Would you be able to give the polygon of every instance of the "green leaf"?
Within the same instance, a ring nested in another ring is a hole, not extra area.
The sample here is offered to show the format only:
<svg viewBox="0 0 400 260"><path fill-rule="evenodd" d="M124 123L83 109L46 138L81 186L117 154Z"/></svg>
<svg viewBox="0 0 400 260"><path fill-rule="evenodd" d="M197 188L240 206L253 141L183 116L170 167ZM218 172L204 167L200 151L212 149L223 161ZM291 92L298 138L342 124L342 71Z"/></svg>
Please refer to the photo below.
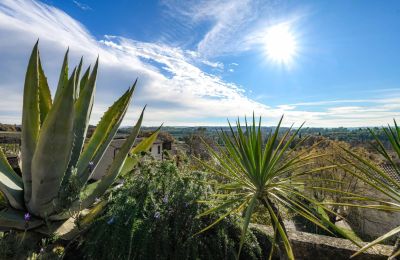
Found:
<svg viewBox="0 0 400 260"><path fill-rule="evenodd" d="M74 119L74 98L76 69L69 80L68 85L56 100L52 108L48 114L40 132L39 140L35 151L32 163L32 197L28 205L31 212L38 216L45 217L53 213L55 209L56 199L58 195L61 183L69 162L74 139L73 125Z"/></svg>
<svg viewBox="0 0 400 260"><path fill-rule="evenodd" d="M42 68L41 62L39 57L38 61L39 67L39 99L40 121L41 125L42 125L50 109L51 109L52 103L50 91L48 84L47 79Z"/></svg>
<svg viewBox="0 0 400 260"><path fill-rule="evenodd" d="M134 155L138 155L142 152L148 151L156 140L160 131L161 127L161 125L156 131L149 136L149 137L145 138L131 150L131 154ZM121 176L125 176L125 175L133 170L136 165L138 161L138 160L137 156L128 156L125 161L122 167L121 172Z"/></svg>
<svg viewBox="0 0 400 260"><path fill-rule="evenodd" d="M81 57L79 64L77 68L76 76L75 81L75 95L74 99L77 100L80 94L80 75L83 63L83 57Z"/></svg>
<svg viewBox="0 0 400 260"><path fill-rule="evenodd" d="M80 83L80 88L79 92L80 94L85 86L86 88L86 84L89 78L90 74L90 66L89 66L82 77ZM96 60L96 63L98 63L98 60Z"/></svg>
<svg viewBox="0 0 400 260"><path fill-rule="evenodd" d="M282 239L286 252L288 259L293 260L295 259L293 253L291 245L286 233L283 227L279 222L278 217L274 212L269 203L267 203L267 207L274 224L273 223L274 226L277 230L280 237L280 239Z"/></svg>
<svg viewBox="0 0 400 260"><path fill-rule="evenodd" d="M93 203L95 199L101 197L106 191L113 183L120 173L123 164L128 155L129 151L131 150L135 140L140 130L143 118L145 107L142 112L138 121L132 131L130 135L126 140L117 154L114 160L110 166L106 174L99 180L93 183L88 185L85 189L82 194L82 203L83 207L87 207Z"/></svg>
<svg viewBox="0 0 400 260"><path fill-rule="evenodd" d="M21 165L22 177L24 185L24 197L26 203L31 199L31 187L32 183L31 168L31 164L39 134L40 124L39 95L39 60L38 41L34 47L30 58L25 78L23 101L22 122L21 145Z"/></svg>
<svg viewBox="0 0 400 260"><path fill-rule="evenodd" d="M82 89L78 99L74 105L74 132L75 136L74 141L74 145L72 151L71 158L69 164L69 170L65 176L65 181L67 181L71 173L71 168L75 167L81 154L84 143L89 125L89 122L94 101L94 97L96 85L97 72L98 66L98 59L95 64L94 69L88 80L84 78L88 76L88 69L83 78L82 83L86 85Z"/></svg>
<svg viewBox="0 0 400 260"><path fill-rule="evenodd" d="M69 47L65 54L64 59L61 70L57 87L56 94L55 92L54 102L58 99L61 94L63 89L68 83L68 59Z"/></svg>
<svg viewBox="0 0 400 260"><path fill-rule="evenodd" d="M6 157L2 149L0 147L0 190L4 195L11 206L16 209L24 209L23 187L23 183L21 178L16 174L8 162Z"/></svg>
<svg viewBox="0 0 400 260"><path fill-rule="evenodd" d="M243 225L241 234L240 243L239 249L238 256L240 256L241 250L244 243L245 238L250 221L251 217L257 202L257 197L255 196L253 196L246 210L245 216L243 221Z"/></svg>
<svg viewBox="0 0 400 260"><path fill-rule="evenodd" d="M107 201L106 200L102 200L89 210L89 212L79 220L79 225L82 226L87 226L92 223L93 223L96 218L105 210L107 203Z"/></svg>
<svg viewBox="0 0 400 260"><path fill-rule="evenodd" d="M129 105L132 95L136 85L136 81L133 86L120 97L107 111L103 116L97 126L87 146L83 151L79 159L77 164L77 168L78 176L83 184L89 179L91 173L89 169L89 163L93 162L95 166L102 157L107 148L111 142L114 136L117 131Z"/></svg>
<svg viewBox="0 0 400 260"><path fill-rule="evenodd" d="M138 145L134 147L131 151L132 154L138 154L142 152L147 152L151 148L153 144L157 139L157 138L162 126L159 127L159 128L148 137L144 138L143 139Z"/></svg>

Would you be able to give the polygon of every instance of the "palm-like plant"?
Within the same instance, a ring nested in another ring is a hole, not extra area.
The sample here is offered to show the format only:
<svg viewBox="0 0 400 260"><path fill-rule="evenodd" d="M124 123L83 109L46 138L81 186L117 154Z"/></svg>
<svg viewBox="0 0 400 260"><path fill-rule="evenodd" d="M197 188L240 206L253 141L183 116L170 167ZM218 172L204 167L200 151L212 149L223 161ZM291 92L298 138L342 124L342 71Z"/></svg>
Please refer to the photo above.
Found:
<svg viewBox="0 0 400 260"><path fill-rule="evenodd" d="M384 145L373 130L369 129L376 142L375 148L378 153L382 155L393 171L388 171L379 165L348 149L342 147L342 149L350 158L346 156L341 157L348 163L345 165L340 165L343 169L352 174L377 191L386 196L389 200L386 200L364 196L357 194L348 194L348 199L352 201L360 201L364 203L352 203L346 204L349 206L359 207L389 211L400 212L400 165L395 160L400 160L400 128L394 119L394 127L383 128L384 133L388 140L396 158L394 159L388 149L386 149ZM400 226L398 226L361 248L354 256L355 256L365 251L369 248L383 241L400 233ZM393 258L400 255L400 248L395 248L392 257Z"/></svg>
<svg viewBox="0 0 400 260"><path fill-rule="evenodd" d="M136 83L123 94L104 114L88 143L84 146L88 126L94 100L98 64L97 60L92 71L88 68L81 78L82 60L68 78L68 50L65 56L60 75L57 89L53 102L48 84L41 64L37 42L31 54L26 74L24 90L22 124L21 147L21 165L22 177L18 176L9 164L4 154L0 148L0 189L2 196L7 202L8 206L0 211L0 228L27 230L39 228L45 224L50 227L53 222L63 223L74 213L79 212L93 204L97 198L101 197L117 177L140 129L143 117L143 111L130 135L121 148L105 176L98 181L91 184L86 183L116 133L129 105Z"/></svg>
<svg viewBox="0 0 400 260"><path fill-rule="evenodd" d="M312 159L320 156L311 154L306 151L299 153L295 153L296 148L302 141L290 149L290 147L302 127L292 132L292 126L280 136L280 128L283 116L274 130L264 140L261 129L261 117L257 127L254 115L252 125L248 125L247 120L244 128L237 120L236 131L229 122L230 133L220 131L220 137L224 145L219 147L217 152L209 147L210 152L217 163L215 167L203 162L204 167L223 178L222 183L217 186L219 193L215 194L215 198L205 202L210 203L215 206L199 216L203 216L219 210L224 210L224 214L211 225L199 232L207 230L231 213L243 213L243 224L241 246L253 212L257 204L263 205L266 211L270 216L274 230L274 241L278 246L280 257L294 259L292 248L287 234L282 216L282 208L289 209L302 216L329 232L329 228L336 228L328 219L317 213L313 206L318 203L304 194L304 175L319 171L321 169L304 170L304 166L308 165ZM320 206L320 210L330 210Z"/></svg>

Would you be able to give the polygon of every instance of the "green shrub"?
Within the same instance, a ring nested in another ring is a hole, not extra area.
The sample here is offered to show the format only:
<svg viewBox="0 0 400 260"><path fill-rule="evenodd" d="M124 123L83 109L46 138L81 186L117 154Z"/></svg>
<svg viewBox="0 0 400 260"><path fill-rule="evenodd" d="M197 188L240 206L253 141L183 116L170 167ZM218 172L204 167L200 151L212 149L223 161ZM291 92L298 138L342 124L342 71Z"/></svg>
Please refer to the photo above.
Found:
<svg viewBox="0 0 400 260"><path fill-rule="evenodd" d="M237 253L241 232L239 223L232 217L226 219L211 229L198 235L193 235L210 224L219 216L213 215L204 218L195 218L208 207L196 201L204 199L212 192L211 187L205 184L204 174L197 172L190 173L177 168L174 163L169 161L159 162L147 160L141 163L131 179L126 181L119 190L110 195L110 202L105 214L96 221L84 239L82 251L87 258L94 259L233 259ZM259 259L263 258L261 249L256 238L252 233L248 232L241 256L244 259Z"/></svg>

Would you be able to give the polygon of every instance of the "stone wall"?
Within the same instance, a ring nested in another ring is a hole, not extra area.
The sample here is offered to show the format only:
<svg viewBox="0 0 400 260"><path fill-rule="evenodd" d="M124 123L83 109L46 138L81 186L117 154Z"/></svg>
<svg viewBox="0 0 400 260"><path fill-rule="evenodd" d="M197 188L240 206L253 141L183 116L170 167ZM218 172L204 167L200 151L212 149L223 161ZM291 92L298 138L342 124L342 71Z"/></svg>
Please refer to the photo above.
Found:
<svg viewBox="0 0 400 260"><path fill-rule="evenodd" d="M367 241L371 241L396 227L400 226L400 212L381 211L368 209L364 208L353 208L348 209L346 219L349 224L354 232L356 232L358 236ZM385 200L390 200L385 196L369 186L360 184L357 192L359 192L365 196L368 196ZM393 239L389 242L394 242L394 237Z"/></svg>
<svg viewBox="0 0 400 260"><path fill-rule="evenodd" d="M289 229L288 233L296 259L301 260L309 260L313 259L324 260L332 260L349 259L351 255L355 253L359 248L351 242L349 240L338 238L302 232ZM360 255L351 259L360 260L374 260L387 259L390 255L393 249L393 246L381 245L376 245L375 247ZM271 237L273 233L273 228L265 226L253 224L252 228L259 230L266 236ZM365 243L361 244L365 246Z"/></svg>

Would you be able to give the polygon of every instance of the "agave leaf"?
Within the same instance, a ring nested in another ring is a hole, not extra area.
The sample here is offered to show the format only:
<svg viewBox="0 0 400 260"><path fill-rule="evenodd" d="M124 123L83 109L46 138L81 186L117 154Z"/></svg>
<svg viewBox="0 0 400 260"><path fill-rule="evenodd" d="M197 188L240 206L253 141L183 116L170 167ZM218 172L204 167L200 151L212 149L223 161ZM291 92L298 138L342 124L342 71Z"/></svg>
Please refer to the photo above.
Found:
<svg viewBox="0 0 400 260"><path fill-rule="evenodd" d="M83 57L81 57L79 64L77 68L76 76L75 81L75 95L74 99L77 100L80 94L80 75L83 63Z"/></svg>
<svg viewBox="0 0 400 260"><path fill-rule="evenodd" d="M69 48L68 48L65 54L63 63L60 74L58 83L57 88L54 99L54 102L58 99L62 92L62 90L68 83L68 58Z"/></svg>
<svg viewBox="0 0 400 260"><path fill-rule="evenodd" d="M8 202L13 208L18 209L24 209L23 187L23 183L21 178L16 174L8 162L4 153L0 147L0 190L6 198Z"/></svg>
<svg viewBox="0 0 400 260"><path fill-rule="evenodd" d="M78 225L76 225L76 218L77 217L73 216L61 221L54 221L47 223L44 225L40 227L35 229L35 233L36 232L47 235L48 236L55 236L60 239L64 240L69 241L73 240L82 231Z"/></svg>
<svg viewBox="0 0 400 260"><path fill-rule="evenodd" d="M7 228L11 229L28 230L39 227L43 224L43 221L35 218L31 217L30 221L26 222L24 216L25 212L16 210L9 208L7 208L1 211L0 212L0 227L3 229Z"/></svg>
<svg viewBox="0 0 400 260"><path fill-rule="evenodd" d="M92 208L91 208L87 214L80 219L79 224L79 225L84 227L89 225L89 224L93 223L97 216L98 216L104 211L107 204L107 200L103 200L98 203Z"/></svg>
<svg viewBox="0 0 400 260"><path fill-rule="evenodd" d="M48 228L41 228L41 232L48 234L53 234L64 240L71 240L84 231L89 227L91 223L93 223L96 218L104 211L108 201L101 201L89 210L84 210L82 213L83 216L77 221L76 217L70 217L66 220L61 222L54 222L50 225L50 229Z"/></svg>
<svg viewBox="0 0 400 260"><path fill-rule="evenodd" d="M82 77L80 83L80 88L79 93L81 93L84 87L85 87L90 75L90 66L89 66ZM96 59L96 63L98 62Z"/></svg>
<svg viewBox="0 0 400 260"><path fill-rule="evenodd" d="M38 58L39 70L39 100L40 120L40 124L42 125L52 105L52 103L50 91L48 84L47 79L42 68L40 57Z"/></svg>
<svg viewBox="0 0 400 260"><path fill-rule="evenodd" d="M140 130L143 118L145 108L144 108L131 134L126 140L117 154L114 160L110 166L106 174L99 180L87 186L84 190L81 197L82 199L82 206L85 208L92 204L96 198L101 197L106 191L113 183L120 173L123 164L127 157L130 150L131 150L135 140Z"/></svg>
<svg viewBox="0 0 400 260"><path fill-rule="evenodd" d="M83 184L87 181L90 176L91 172L89 169L89 163L92 162L96 166L98 162L101 158L109 145L118 129L123 118L129 105L133 92L135 88L136 82L131 89L124 93L107 111L103 116L97 126L87 146L83 151L78 161L77 166L77 170L78 176Z"/></svg>
<svg viewBox="0 0 400 260"><path fill-rule="evenodd" d="M159 127L159 128L148 137L143 139L138 145L134 147L131 151L132 154L138 154L142 152L148 151L152 146L153 144L157 139L157 138L162 126Z"/></svg>
<svg viewBox="0 0 400 260"><path fill-rule="evenodd" d="M120 175L123 177L125 176L133 170L136 166L139 161L138 155L137 154L133 154L133 155L127 157L122 167Z"/></svg>
<svg viewBox="0 0 400 260"><path fill-rule="evenodd" d="M147 151L151 148L153 144L156 140L161 129L161 125L156 131L149 136L149 137L145 138L131 150L131 154L133 155L137 155L142 152ZM139 159L135 156L128 156L125 161L122 167L120 175L123 176L132 171L136 165Z"/></svg>
<svg viewBox="0 0 400 260"><path fill-rule="evenodd" d="M197 235L204 232L208 230L217 224L229 215L235 212L239 212L247 203L247 201L245 201L237 207L232 208L234 209L229 209L229 211L227 211L227 213L222 214L220 217L211 224L199 231L195 234L193 236ZM218 210L217 207L213 209L212 210L209 214L214 211ZM223 208L225 208L229 205L225 205L226 203L224 204ZM200 217L201 215L205 215L204 213L197 216ZM241 199L239 199L235 201L239 201ZM230 204L232 204L231 202Z"/></svg>
<svg viewBox="0 0 400 260"><path fill-rule="evenodd" d="M295 259L294 256L291 245L283 226L280 223L277 216L269 203L267 203L267 208L273 221L274 225L277 230L280 237L284 245L288 259L293 260Z"/></svg>
<svg viewBox="0 0 400 260"><path fill-rule="evenodd" d="M73 127L74 117L74 97L76 70L74 70L68 84L55 102L52 108L48 114L40 132L39 140L35 151L32 163L32 197L28 205L31 212L38 216L45 217L53 213L55 206L55 200L58 196L59 188L69 162L74 139Z"/></svg>
<svg viewBox="0 0 400 260"><path fill-rule="evenodd" d="M38 41L34 47L30 58L26 74L25 80L23 100L22 125L21 142L21 159L22 163L21 165L22 177L24 185L24 196L25 202L29 202L31 195L31 187L32 183L31 170L31 164L37 141L39 135L40 123L39 96L39 60Z"/></svg>
<svg viewBox="0 0 400 260"><path fill-rule="evenodd" d="M238 255L239 257L242 247L244 243L245 238L250 221L252 215L257 202L257 197L255 196L253 196L246 210L245 216L243 221L243 225L241 234L239 250Z"/></svg>
<svg viewBox="0 0 400 260"><path fill-rule="evenodd" d="M74 141L74 145L72 151L71 158L69 164L69 170L72 167L76 167L76 163L77 163L83 147L87 132L92 109L94 101L94 95L96 86L96 82L98 65L98 60L97 60L93 71L88 81L85 79L88 75L89 70L84 74L82 81L86 85L82 90L77 101L75 102L74 107L74 132L75 136ZM70 170L66 172L65 179L67 180L72 172Z"/></svg>

